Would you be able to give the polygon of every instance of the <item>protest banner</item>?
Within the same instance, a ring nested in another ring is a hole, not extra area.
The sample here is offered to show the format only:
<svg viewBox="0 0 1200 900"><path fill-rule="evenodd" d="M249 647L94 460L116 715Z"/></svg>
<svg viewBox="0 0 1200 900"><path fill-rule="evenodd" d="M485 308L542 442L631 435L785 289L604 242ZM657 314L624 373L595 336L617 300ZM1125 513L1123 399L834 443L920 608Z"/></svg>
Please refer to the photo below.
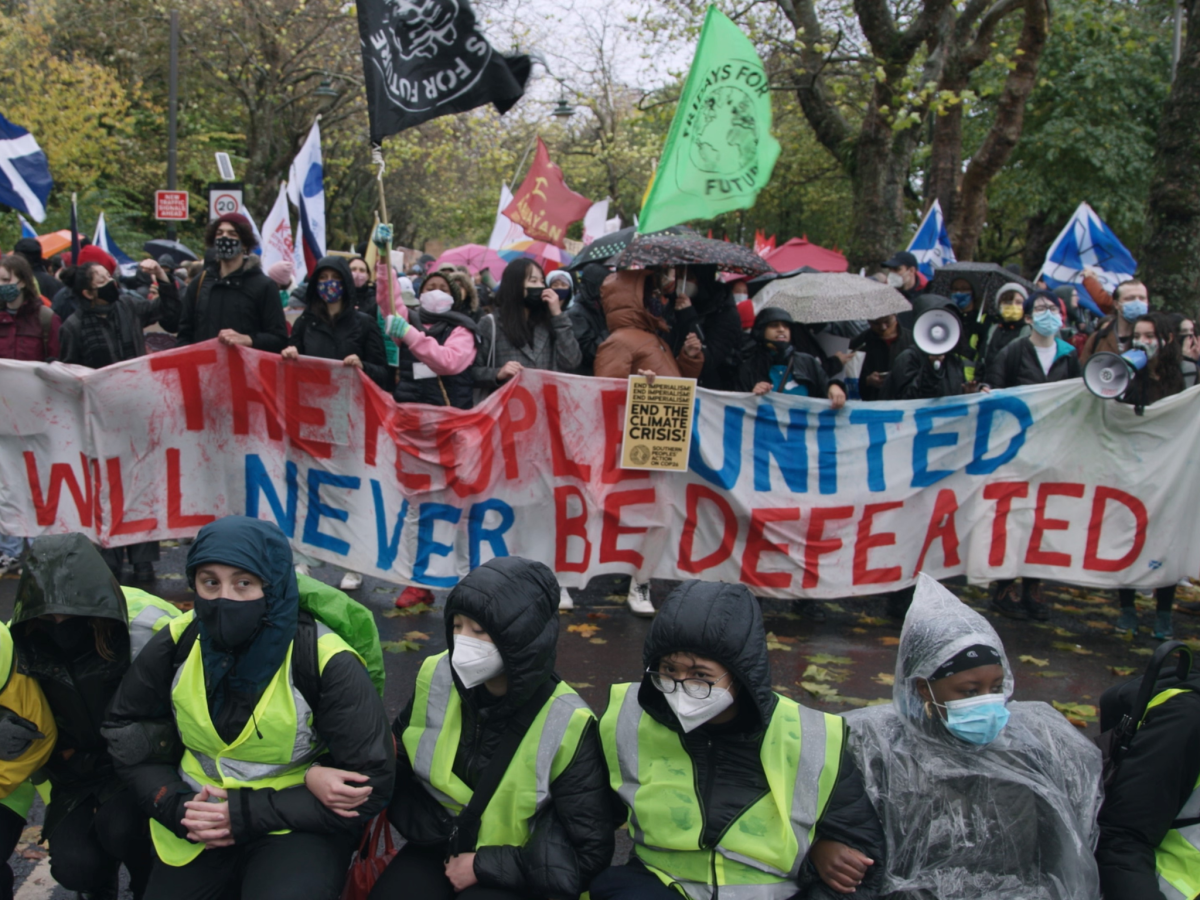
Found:
<svg viewBox="0 0 1200 900"><path fill-rule="evenodd" d="M492 555L517 555L544 561L568 587L605 573L744 582L759 595L827 597L877 593L911 583L920 569L937 578L965 573L975 583L1025 574L1101 588L1162 586L1196 573L1199 550L1200 389L1168 397L1136 416L1132 407L1091 397L1079 380L940 400L858 404L833 411L826 402L803 397L697 392L688 472L636 472L620 468L627 383L526 369L474 410L396 404L362 373L335 361L280 356L209 341L100 369L1 361L6 413L0 419L0 531L18 536L78 530L107 546L191 535L214 517L241 513L277 521L298 549L320 559L393 581L445 588Z"/></svg>
<svg viewBox="0 0 1200 900"><path fill-rule="evenodd" d="M692 432L692 416L696 386L696 379L657 377L652 385L645 376L635 375L628 379L621 468L650 470L687 471Z"/></svg>

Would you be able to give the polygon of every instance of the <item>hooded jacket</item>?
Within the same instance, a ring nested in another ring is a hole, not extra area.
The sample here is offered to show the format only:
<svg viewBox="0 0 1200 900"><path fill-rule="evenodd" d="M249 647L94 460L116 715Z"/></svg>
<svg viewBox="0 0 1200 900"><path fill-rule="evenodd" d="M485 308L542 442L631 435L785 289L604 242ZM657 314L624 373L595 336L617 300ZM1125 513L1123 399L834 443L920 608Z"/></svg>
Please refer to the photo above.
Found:
<svg viewBox="0 0 1200 900"><path fill-rule="evenodd" d="M734 389L741 360L742 338L741 319L728 285L716 280L716 267L707 265L687 266L687 271L698 275L698 290L689 307L668 310L667 322L671 326L670 343L677 353L681 351L688 334L700 326L704 348L704 364L699 380L699 386L709 389L727 391Z"/></svg>
<svg viewBox="0 0 1200 900"><path fill-rule="evenodd" d="M367 775L373 793L354 818L343 818L325 807L304 785L278 790L268 788L228 790L234 840L243 843L273 831L288 829L317 833L354 834L385 806L393 784L393 756L382 702L362 662L352 653L336 653L320 672L318 696L309 700L313 708L313 727L326 746L328 765ZM261 577L267 604L265 624L249 643L230 653L215 645L201 622L198 635L205 674L209 710L216 732L227 742L239 735L265 687L283 663L292 640L314 640L312 620L299 610L299 597L289 544L279 527L261 520L230 516L203 527L188 553L187 578L193 584L196 569L205 562L230 564ZM105 725L116 732L132 724L173 722L172 685L177 666L182 663L171 629L163 628L144 646L113 699ZM170 761L155 757L129 758L122 755L116 764L144 811L181 837L187 834L181 823L187 802L196 791L180 778L177 755ZM293 670L299 654L293 653Z"/></svg>
<svg viewBox="0 0 1200 900"><path fill-rule="evenodd" d="M159 283L159 296L154 300L150 300L133 291L121 290L116 302L103 307L74 292L74 310L64 322L59 333L61 362L98 368L146 355L144 328L159 321L165 324L178 319L180 306L178 291L173 280ZM86 328L86 320L92 320L99 326L98 330ZM97 345L94 337L103 333L103 340Z"/></svg>
<svg viewBox="0 0 1200 900"><path fill-rule="evenodd" d="M61 319L42 303L40 298L27 300L14 312L0 307L0 359L7 359L42 362L59 356Z"/></svg>
<svg viewBox="0 0 1200 900"><path fill-rule="evenodd" d="M48 810L44 833L50 835L68 812L91 798L102 804L123 789L100 731L106 709L131 663L126 604L122 590L96 548L80 533L41 536L31 541L17 590L11 629L20 672L38 682L51 709L58 731L57 745L43 768L53 787L53 801ZM65 634L63 626L38 618L57 614L99 621L103 640L98 640L94 625L74 644L66 648L54 639Z"/></svg>
<svg viewBox="0 0 1200 900"><path fill-rule="evenodd" d="M1048 373L1044 372L1036 350L1029 337L1015 339L995 357L986 372L986 383L994 388L1006 388L1062 381L1081 376L1081 364L1073 346L1060 338L1056 340L1056 355Z"/></svg>
<svg viewBox="0 0 1200 900"><path fill-rule="evenodd" d="M584 266L578 274L579 288L572 303L567 310L582 357L579 374L593 376L595 358L598 347L609 337L609 330L601 301L601 285L611 272L607 267L598 263L591 263Z"/></svg>
<svg viewBox="0 0 1200 900"><path fill-rule="evenodd" d="M286 321L280 301L278 288L257 264L252 265L245 258L242 266L226 277L220 275L219 263L208 264L201 274L189 283L182 302L182 311L177 321L177 346L183 346L215 338L225 328L252 337L254 349L278 353L288 344L288 333ZM164 317L163 328L169 332L176 326Z"/></svg>
<svg viewBox="0 0 1200 900"><path fill-rule="evenodd" d="M699 378L704 366L704 357L687 357L681 348L677 356L672 353L666 334L668 327L665 321L652 315L646 308L643 297L646 275L645 271L625 271L608 275L601 287L601 300L610 334L595 352L594 373L597 377L626 378L644 369L653 371L659 376Z"/></svg>
<svg viewBox="0 0 1200 900"><path fill-rule="evenodd" d="M287 344L296 348L301 355L341 361L351 355L357 355L362 362L364 372L385 391L391 388L383 337L373 312L369 315L355 307L355 290L348 262L341 256L326 256L319 261L313 278L308 279L305 295L305 310L294 324ZM323 268L336 273L343 285L342 309L332 321L318 313L327 304L319 297L317 276Z"/></svg>
<svg viewBox="0 0 1200 900"><path fill-rule="evenodd" d="M846 717L851 733L850 743L887 836L886 890L889 897L956 900L1098 900L1098 874L1092 853L1097 837L1096 815L1101 801L1099 750L1047 703L1008 702L1009 720L995 740L981 746L962 741L947 730L939 716L929 714L917 687L960 651L979 643L995 650L1003 660L1005 700L1013 695L1013 675L1000 640L989 622L932 579L921 573L902 631L895 673L892 704L851 711Z"/></svg>
<svg viewBox="0 0 1200 900"><path fill-rule="evenodd" d="M679 734L693 765L698 796L704 818L703 843L713 847L728 826L769 789L761 758L761 743L778 700L772 686L765 634L760 606L743 585L690 581L677 588L662 606L652 624L643 649L643 669L656 669L661 658L677 651L687 651L713 660L730 670L738 686L738 710L732 721L719 725L705 724L685 734L666 698L645 675L637 693L640 707L660 724ZM863 788L862 778L848 751L843 751L837 783L815 830L814 840L829 839L845 843L881 863L870 868L857 896L872 897L882 865L883 837L880 823Z"/></svg>
<svg viewBox="0 0 1200 900"><path fill-rule="evenodd" d="M483 684L466 690L455 672L454 682L462 701L462 728L452 772L474 789L498 746L509 718L548 681L559 681L554 671L559 626L557 608L560 588L552 572L542 563L502 556L474 570L457 585L447 599L445 613L447 647L453 652L453 619L456 612L479 622L501 652L509 687L504 697L494 698ZM591 879L611 862L614 840L607 774L594 720L584 732L574 761L550 784L551 803L535 822L533 833L525 846L482 846L477 851L473 868L482 885L540 897L574 897L586 889ZM405 838L418 844L435 845L448 842L454 822L450 814L428 793L414 773L400 741L412 715L412 699L392 725L398 749L396 790L389 808L389 818Z"/></svg>

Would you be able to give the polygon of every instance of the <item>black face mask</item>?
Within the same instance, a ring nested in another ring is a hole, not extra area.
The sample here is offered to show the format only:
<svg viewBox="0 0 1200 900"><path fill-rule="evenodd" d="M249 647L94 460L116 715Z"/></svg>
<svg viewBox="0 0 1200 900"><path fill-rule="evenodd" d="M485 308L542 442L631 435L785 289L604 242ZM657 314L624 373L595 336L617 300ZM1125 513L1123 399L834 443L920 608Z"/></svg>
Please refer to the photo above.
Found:
<svg viewBox="0 0 1200 900"><path fill-rule="evenodd" d="M116 303L119 299L119 290L115 281L110 281L97 291L97 297L110 305Z"/></svg>
<svg viewBox="0 0 1200 900"><path fill-rule="evenodd" d="M237 601L224 598L213 599L197 598L194 605L197 618L214 643L225 650L233 650L249 642L259 631L265 620L267 612L267 602L266 597L248 601Z"/></svg>
<svg viewBox="0 0 1200 900"><path fill-rule="evenodd" d="M59 623L53 625L50 631L51 638L60 650L70 653L77 653L85 647L93 632L90 619L86 617L70 617Z"/></svg>
<svg viewBox="0 0 1200 900"><path fill-rule="evenodd" d="M215 238L214 243L214 251L218 259L223 260L230 260L236 258L242 251L242 244L238 238L226 236L220 236Z"/></svg>
<svg viewBox="0 0 1200 900"><path fill-rule="evenodd" d="M565 304L571 300L572 292L570 289L562 288L555 288L553 289L558 296L561 302Z"/></svg>
<svg viewBox="0 0 1200 900"><path fill-rule="evenodd" d="M542 297L545 288L541 287L527 287L525 292L524 301L525 306L531 310L535 310L544 306L544 301Z"/></svg>
<svg viewBox="0 0 1200 900"><path fill-rule="evenodd" d="M770 353L773 364L785 364L795 352L794 346L789 343L777 343L769 341L764 341L765 345Z"/></svg>

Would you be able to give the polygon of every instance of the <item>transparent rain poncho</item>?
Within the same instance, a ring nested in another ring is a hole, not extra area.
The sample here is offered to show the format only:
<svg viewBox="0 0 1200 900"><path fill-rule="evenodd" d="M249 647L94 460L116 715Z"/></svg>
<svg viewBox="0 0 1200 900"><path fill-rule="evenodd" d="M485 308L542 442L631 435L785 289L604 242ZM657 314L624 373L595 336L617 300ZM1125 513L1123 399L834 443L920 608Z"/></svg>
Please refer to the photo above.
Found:
<svg viewBox="0 0 1200 900"><path fill-rule="evenodd" d="M902 632L895 673L893 703L847 713L852 748L887 835L887 861L883 895L924 900L1090 900L1101 897L1093 854L1098 832L1096 818L1101 801L1101 752L1047 703L1009 702L1010 720L993 743L981 747L958 739L927 713L916 685L963 649L979 643L994 648L1003 659L1005 699L1011 700L1014 679L1002 643L990 624L930 577L921 574Z"/></svg>

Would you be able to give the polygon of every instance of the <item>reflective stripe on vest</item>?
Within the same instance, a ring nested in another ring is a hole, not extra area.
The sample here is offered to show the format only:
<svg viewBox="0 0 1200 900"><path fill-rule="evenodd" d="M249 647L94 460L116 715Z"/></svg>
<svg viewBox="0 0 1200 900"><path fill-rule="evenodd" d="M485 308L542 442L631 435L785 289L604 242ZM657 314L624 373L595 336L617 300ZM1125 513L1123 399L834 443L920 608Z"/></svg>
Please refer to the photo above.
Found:
<svg viewBox="0 0 1200 900"><path fill-rule="evenodd" d="M490 845L523 846L530 834L529 822L550 800L550 785L573 760L588 722L595 717L584 701L565 682L560 682L531 724L481 817L477 846ZM410 721L401 738L416 777L431 795L455 816L470 802L473 790L452 771L462 731L461 700L453 681L449 654L444 652L425 660L418 674Z"/></svg>
<svg viewBox="0 0 1200 900"><path fill-rule="evenodd" d="M169 602L136 588L123 587L122 590L126 600L129 629L131 659L135 659L153 636L173 619L181 615L181 611Z"/></svg>
<svg viewBox="0 0 1200 900"><path fill-rule="evenodd" d="M696 793L694 767L679 735L647 715L638 702L638 684L613 685L608 706L599 729L612 785L629 811L629 827L637 855L667 885L675 884L696 900L711 897L716 884L721 898L789 898L798 891L795 881L809 848L814 830L836 783L844 736L844 724L840 717L817 712L780 696L763 739L760 756L770 790L739 815L722 833L715 848L703 847L704 813Z"/></svg>
<svg viewBox="0 0 1200 900"><path fill-rule="evenodd" d="M1200 894L1200 823L1170 829L1155 851L1159 889L1167 900L1195 900ZM1192 793L1176 816L1176 821L1185 821L1200 818L1200 778ZM1148 703L1146 713L1177 695L1188 692L1187 688L1174 688L1159 693Z"/></svg>
<svg viewBox="0 0 1200 900"><path fill-rule="evenodd" d="M200 642L198 638L175 674L171 690L174 719L185 749L179 768L180 778L197 791L206 785L228 788L272 788L278 791L301 784L311 763L325 748L313 725L312 709L294 682L292 665L294 642L289 648L282 665L268 683L238 737L228 744L219 736L210 718ZM205 848L181 838L151 818L151 832L158 856L167 865L182 866L196 858ZM322 672L329 659L339 652L355 652L335 633L318 623L317 629L318 673ZM173 637L178 640L194 616L190 612L169 623Z"/></svg>

